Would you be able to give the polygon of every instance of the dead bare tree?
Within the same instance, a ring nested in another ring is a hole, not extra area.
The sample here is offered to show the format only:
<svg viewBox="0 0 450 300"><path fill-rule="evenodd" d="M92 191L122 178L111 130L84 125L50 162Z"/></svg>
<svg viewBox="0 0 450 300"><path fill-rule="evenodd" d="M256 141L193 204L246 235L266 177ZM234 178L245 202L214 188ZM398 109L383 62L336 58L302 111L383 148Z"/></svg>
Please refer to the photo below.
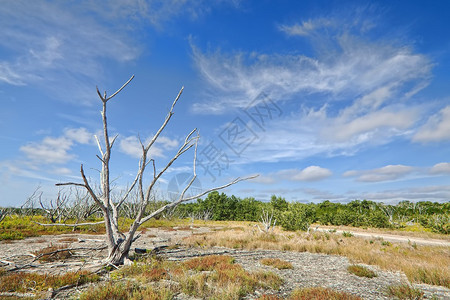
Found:
<svg viewBox="0 0 450 300"><path fill-rule="evenodd" d="M63 220L65 221L67 218L67 210L66 206L67 206L70 195L59 190L57 197L55 201L51 200L44 204L42 201L41 197L39 197L39 203L44 212L47 219L51 221L51 223L61 222Z"/></svg>
<svg viewBox="0 0 450 300"><path fill-rule="evenodd" d="M277 219L273 220L274 215L273 210L272 210L271 214L263 209L262 213L260 217L260 223L262 224L262 228L258 225L256 225L261 232L264 233L268 233L272 230L273 232Z"/></svg>
<svg viewBox="0 0 450 300"><path fill-rule="evenodd" d="M193 196L185 197L186 193L196 178L196 158L199 135L197 129L192 130L186 137L176 153L162 169L158 172L154 160L149 157L149 151L169 122L173 115L174 108L183 92L182 87L172 104L170 109L163 123L151 140L145 144L140 140L142 152L137 173L135 178L128 189L119 200L113 201L111 194L110 171L110 160L112 148L117 138L117 135L110 139L107 120L107 103L124 89L134 77L134 75L111 96L107 96L106 91L102 95L97 87L97 93L102 103L102 109L101 113L103 125L103 146L99 138L95 136L101 156L97 156L101 163L100 180L101 193L97 193L93 190L89 181L86 176L82 164L80 170L83 183L70 182L57 184L58 186L67 185L84 187L102 211L106 229L106 241L108 249L108 256L105 260L106 264L120 265L127 261L132 244L139 236L135 236L140 225L152 218L158 216L184 202L202 197L210 192L225 188L241 181L256 177L237 178L228 183L221 186L212 188ZM153 197L155 185L161 177L177 159L193 147L194 149L193 177L176 200L146 214L146 210ZM133 221L127 233L119 231L119 209L135 189L137 189L138 199L137 203L138 209ZM153 177L149 184L144 186L144 176L149 163L153 172Z"/></svg>
<svg viewBox="0 0 450 300"><path fill-rule="evenodd" d="M2 222L5 218L7 216L10 214L10 209L6 208L0 208L0 222Z"/></svg>
<svg viewBox="0 0 450 300"><path fill-rule="evenodd" d="M39 185L27 199L24 204L20 207L19 212L20 214L25 215L29 215L33 216L35 212L36 206L36 201L42 197L43 192L39 190L41 189Z"/></svg>
<svg viewBox="0 0 450 300"><path fill-rule="evenodd" d="M389 222L390 224L394 224L393 218L396 212L396 207L391 205L385 205L382 203L378 206L382 212L389 218Z"/></svg>

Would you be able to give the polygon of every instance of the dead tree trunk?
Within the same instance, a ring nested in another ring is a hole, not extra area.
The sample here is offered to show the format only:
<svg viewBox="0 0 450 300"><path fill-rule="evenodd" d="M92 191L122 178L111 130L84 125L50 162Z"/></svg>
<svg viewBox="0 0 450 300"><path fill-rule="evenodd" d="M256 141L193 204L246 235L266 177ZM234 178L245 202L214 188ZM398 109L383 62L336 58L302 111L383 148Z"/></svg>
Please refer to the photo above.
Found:
<svg viewBox="0 0 450 300"><path fill-rule="evenodd" d="M130 83L134 76L132 76L122 87L107 98L106 92L102 95L97 87L97 93L102 102L102 109L101 113L103 124L103 148L99 138L95 136L101 156L97 155L102 165L100 176L100 180L101 194L96 194L92 188L86 176L82 164L80 170L83 183L76 183L72 182L56 184L59 185L71 185L84 187L102 211L106 230L106 241L108 248L108 256L105 260L105 263L117 265L123 264L127 260L132 243L137 239L136 232L140 225L148 220L161 214L175 207L180 203L199 198L210 192L225 188L238 182L256 177L237 178L227 184L207 190L194 196L189 197L185 197L186 192L190 187L196 178L196 160L197 146L199 137L197 129L192 130L186 137L182 145L177 152L161 171L157 172L154 160L148 157L149 151L174 114L173 110L182 93L183 87L179 92L172 105L163 123L149 143L145 144L141 141L142 154L139 163L139 167L135 179L125 193L118 202L113 202L111 197L110 176L110 160L112 147L117 138L117 135L110 139L108 130L107 115L107 103L115 96L126 86ZM191 180L183 190L178 199L146 215L146 209L149 205L153 196L153 189L160 178L179 157L192 148L194 148L193 176ZM123 233L119 229L119 216L118 211L121 206L135 189L137 189L138 199L137 203L138 207L137 212L131 225L128 231ZM144 176L147 166L152 163L153 178L149 185L144 186Z"/></svg>

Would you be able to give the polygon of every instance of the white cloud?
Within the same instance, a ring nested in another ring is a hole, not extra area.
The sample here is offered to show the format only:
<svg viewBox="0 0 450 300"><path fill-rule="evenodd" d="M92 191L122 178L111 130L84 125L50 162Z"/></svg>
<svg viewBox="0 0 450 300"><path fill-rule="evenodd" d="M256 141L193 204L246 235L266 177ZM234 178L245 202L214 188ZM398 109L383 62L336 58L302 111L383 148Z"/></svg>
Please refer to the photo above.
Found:
<svg viewBox="0 0 450 300"><path fill-rule="evenodd" d="M75 154L69 153L75 143L84 144L88 144L93 135L84 128L65 128L63 136L55 137L48 136L43 138L42 141L36 142L32 142L26 145L20 147L20 151L24 153L29 160L34 164L61 164L66 163L75 158Z"/></svg>
<svg viewBox="0 0 450 300"><path fill-rule="evenodd" d="M446 162L442 162L442 163L435 164L430 170L429 173L432 174L450 174L450 163Z"/></svg>
<svg viewBox="0 0 450 300"><path fill-rule="evenodd" d="M139 0L114 0L108 2L108 9L105 9L105 4L100 2L92 1L85 1L84 4L85 5L105 18L112 20L125 20L128 22L130 20L142 22L147 22L159 29L165 24L181 17L186 16L192 19L196 19L205 14L209 13L213 6L223 5L238 7L241 0L222 1L224 0L167 0L163 1L159 0L149 0L145 1Z"/></svg>
<svg viewBox="0 0 450 300"><path fill-rule="evenodd" d="M404 95L420 86L422 88L426 86L432 65L425 55L416 54L409 47L400 47L384 42L367 42L360 38L347 34L338 34L329 38L336 41L338 48L322 54L318 58L302 55L246 53L226 54L219 52L202 53L197 47L192 46L194 61L198 69L208 83L212 87L204 102L194 103L193 110L199 113L222 113L230 109L246 107L254 97L263 92L275 101L288 100L297 100L312 94L316 95L317 101L346 100L358 97L363 94L362 103L369 105L374 109L378 107L388 98L401 90ZM374 98L378 99L372 104Z"/></svg>
<svg viewBox="0 0 450 300"><path fill-rule="evenodd" d="M22 152L30 159L35 163L44 164L60 164L65 163L69 161L74 158L74 155L67 153L71 148L73 144L73 141L65 137L60 137L56 138L50 137L45 137L41 142L37 143L31 143L20 147L20 151Z"/></svg>
<svg viewBox="0 0 450 300"><path fill-rule="evenodd" d="M369 192L355 193L353 197L356 197L360 199L366 199L374 201L382 201L386 203L396 203L400 201L405 201L405 200L414 202L417 201L447 202L450 197L450 186L424 186L422 187L407 188L388 190L383 191Z"/></svg>
<svg viewBox="0 0 450 300"><path fill-rule="evenodd" d="M326 135L330 138L335 139L338 141L345 141L356 136L363 137L363 134L370 133L375 134L377 130L384 130L388 128L401 130L405 130L413 125L417 119L417 114L413 111L404 109L404 111L397 111L399 112L382 110L366 114L358 118L351 120L343 120L339 118L331 129L327 129Z"/></svg>
<svg viewBox="0 0 450 300"><path fill-rule="evenodd" d="M310 166L303 169L285 169L270 173L260 175L254 179L252 179L252 182L268 185L279 182L280 180L299 181L307 181L309 182L322 180L331 176L332 174L331 170L317 166Z"/></svg>
<svg viewBox="0 0 450 300"><path fill-rule="evenodd" d="M89 132L86 128L66 128L64 131L65 136L70 139L78 143L83 144L88 144L93 142L93 134Z"/></svg>
<svg viewBox="0 0 450 300"><path fill-rule="evenodd" d="M164 136L160 136L150 149L149 154L150 158L162 157L162 158L166 157L165 152L166 151L174 149L178 144L178 141ZM136 136L129 136L124 138L120 138L119 145L119 149L124 153L132 157L136 158L140 158L142 155L142 147L139 140ZM149 142L152 138L148 138L144 143L145 144Z"/></svg>
<svg viewBox="0 0 450 300"><path fill-rule="evenodd" d="M409 138L424 114L424 105L410 100L416 93L428 85L432 64L428 57L390 40L368 40L361 34L374 25L360 16L352 24L343 24L339 21L322 18L305 22L296 27L279 26L283 33L292 30L313 41L317 56L282 54L240 53L204 52L192 45L194 62L209 87L203 100L192 105L193 112L220 114L236 108L245 109L256 96L263 92L274 102L286 104L290 102L297 102L288 107L301 107L301 111L292 111L273 121L266 127L258 140L248 147L244 154L246 162L290 160L321 154L332 156L339 155L353 155L363 148L388 143L396 138ZM334 28L322 38L317 35L317 30L329 27ZM326 46L329 41L334 46L327 50Z"/></svg>
<svg viewBox="0 0 450 300"><path fill-rule="evenodd" d="M130 137L122 138L120 139L119 146L120 151L132 157L136 158L140 158L142 155L142 147L137 137L133 136L128 136Z"/></svg>
<svg viewBox="0 0 450 300"><path fill-rule="evenodd" d="M50 173L60 175L70 175L72 174L72 170L68 168L62 167L58 168L55 168L51 170L50 169Z"/></svg>
<svg viewBox="0 0 450 300"><path fill-rule="evenodd" d="M279 26L279 30L287 34L287 35L296 36L294 35L303 36L307 36L311 34L317 28L317 24L311 21L304 21L300 24L295 24L291 26L285 25L281 25ZM322 26L324 26L326 22L323 22Z"/></svg>
<svg viewBox="0 0 450 300"><path fill-rule="evenodd" d="M0 5L0 45L7 54L0 61L0 81L17 85L35 85L52 93L55 97L73 101L90 102L87 98L87 90L92 88L92 79L99 78L103 71L101 64L101 59L110 59L117 62L131 61L139 55L139 48L134 41L127 36L126 29L118 28L91 16L91 12L85 10L81 2L77 5L71 5L65 2L29 1L18 0Z"/></svg>
<svg viewBox="0 0 450 300"><path fill-rule="evenodd" d="M348 177L357 177L357 180L363 182L373 182L390 181L398 179L410 174L414 171L414 168L410 166L400 165L388 165L377 169L360 171L351 170L344 173L343 176Z"/></svg>
<svg viewBox="0 0 450 300"><path fill-rule="evenodd" d="M413 141L418 142L437 142L446 140L450 140L450 106L447 106L438 113L429 117L429 118L425 125L423 125L413 137Z"/></svg>
<svg viewBox="0 0 450 300"><path fill-rule="evenodd" d="M332 172L328 169L317 166L310 166L301 170L295 169L284 170L276 173L281 177L287 180L296 181L318 181L326 178L332 175Z"/></svg>
<svg viewBox="0 0 450 300"><path fill-rule="evenodd" d="M274 175L259 175L259 176L251 180L251 182L253 182L267 185L268 184L272 184L276 182L277 182Z"/></svg>
<svg viewBox="0 0 450 300"><path fill-rule="evenodd" d="M176 139L171 139L165 136L159 136L156 142L156 144L160 144L163 148L168 149L173 149L177 147L179 143Z"/></svg>

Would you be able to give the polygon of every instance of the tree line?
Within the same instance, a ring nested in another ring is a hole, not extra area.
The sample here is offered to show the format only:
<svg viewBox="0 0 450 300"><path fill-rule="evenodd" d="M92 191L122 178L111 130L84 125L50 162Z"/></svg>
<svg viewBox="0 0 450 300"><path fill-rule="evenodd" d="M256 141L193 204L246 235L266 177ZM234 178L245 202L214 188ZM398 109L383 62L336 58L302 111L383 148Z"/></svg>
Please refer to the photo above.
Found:
<svg viewBox="0 0 450 300"><path fill-rule="evenodd" d="M270 212L280 225L287 230L307 230L312 222L324 225L343 225L359 227L394 228L401 228L407 225L419 224L436 232L450 234L450 202L442 203L423 201L418 202L402 201L395 205L365 200L355 200L345 204L326 201L319 203L310 203L290 202L280 196L273 195L269 202L259 201L252 197L240 198L233 195L231 196L216 191L208 194L205 199L198 199L194 202L181 204L177 209L177 214L185 217L189 216L199 219L242 221L252 221L259 222L264 212Z"/></svg>

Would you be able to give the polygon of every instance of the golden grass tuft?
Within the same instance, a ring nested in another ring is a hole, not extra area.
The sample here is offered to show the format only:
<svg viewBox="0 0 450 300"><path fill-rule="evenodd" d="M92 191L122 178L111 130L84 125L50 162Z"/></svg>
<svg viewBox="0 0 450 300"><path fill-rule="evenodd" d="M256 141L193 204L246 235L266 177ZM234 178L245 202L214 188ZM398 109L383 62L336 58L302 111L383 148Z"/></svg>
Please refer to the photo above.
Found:
<svg viewBox="0 0 450 300"><path fill-rule="evenodd" d="M191 259L184 262L184 266L188 269L199 271L211 271L215 269L219 266L219 267L228 266L234 263L234 258L230 256L223 255L210 255L212 256L207 256L196 258Z"/></svg>
<svg viewBox="0 0 450 300"><path fill-rule="evenodd" d="M276 258L265 258L260 260L261 263L268 266L271 266L278 269L293 269L293 265L289 262Z"/></svg>
<svg viewBox="0 0 450 300"><path fill-rule="evenodd" d="M393 296L400 300L406 299L417 300L424 299L424 293L418 289L412 287L408 284L402 284L398 285L394 285L388 286L387 291L388 296Z"/></svg>
<svg viewBox="0 0 450 300"><path fill-rule="evenodd" d="M359 265L350 265L347 269L349 272L357 276L362 277L372 278L377 277L377 274L371 270L366 267Z"/></svg>

